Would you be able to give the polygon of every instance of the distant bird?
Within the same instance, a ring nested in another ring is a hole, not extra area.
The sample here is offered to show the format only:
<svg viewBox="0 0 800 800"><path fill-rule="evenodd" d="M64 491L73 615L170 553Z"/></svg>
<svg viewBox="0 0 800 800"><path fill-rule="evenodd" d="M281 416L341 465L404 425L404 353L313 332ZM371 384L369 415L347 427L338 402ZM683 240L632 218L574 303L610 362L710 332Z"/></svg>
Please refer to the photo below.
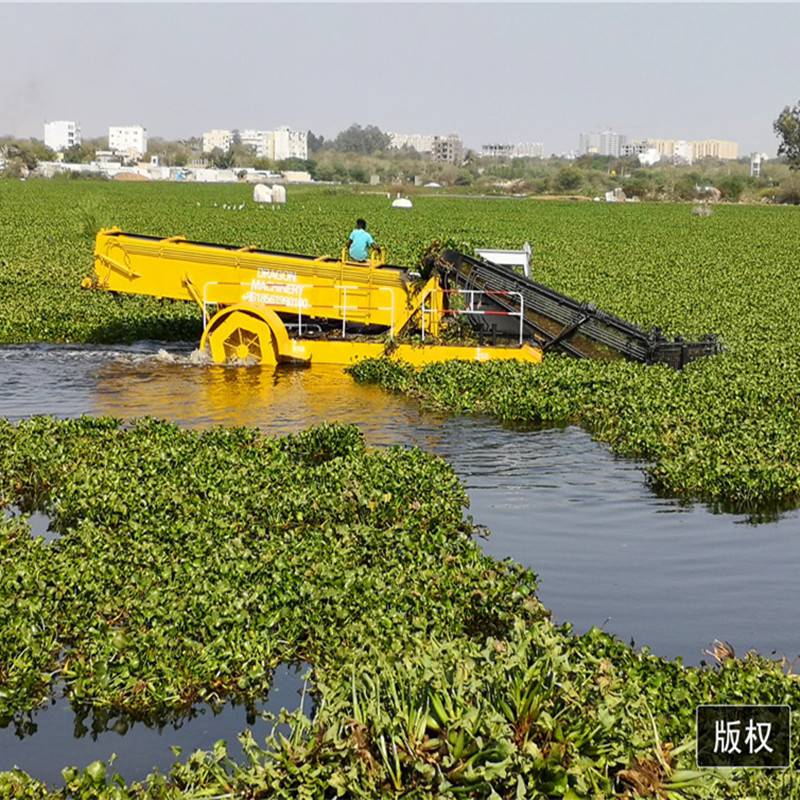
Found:
<svg viewBox="0 0 800 800"><path fill-rule="evenodd" d="M239 205L239 210L243 210L245 208L245 204L243 203Z"/></svg>

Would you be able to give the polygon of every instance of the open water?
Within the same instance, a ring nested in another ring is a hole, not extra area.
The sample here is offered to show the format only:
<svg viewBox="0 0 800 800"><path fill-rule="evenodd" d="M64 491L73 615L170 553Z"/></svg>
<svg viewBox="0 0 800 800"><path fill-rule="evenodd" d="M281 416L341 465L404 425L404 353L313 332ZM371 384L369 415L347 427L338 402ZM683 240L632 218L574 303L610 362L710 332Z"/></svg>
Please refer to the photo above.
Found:
<svg viewBox="0 0 800 800"><path fill-rule="evenodd" d="M688 506L655 495L648 487L641 463L615 458L607 448L576 427L524 432L506 429L486 418L448 417L422 412L416 403L369 386L358 386L337 367L305 369L223 368L192 364L190 346L145 342L129 347L91 347L49 346L0 348L0 416L17 419L40 413L70 418L82 414L165 418L193 428L218 424L255 426L268 434L285 434L326 420L357 423L373 445L416 445L444 456L469 488L472 518L492 531L481 546L496 558L510 557L530 567L539 575L541 599L559 621L570 621L579 633L595 625L666 657L682 657L686 663L698 663L713 638L727 639L740 654L749 649L796 658L800 652L800 630L795 626L797 577L800 566L800 514L794 510L757 526L742 515L716 514L700 504ZM0 770L8 768L16 757L0 737ZM219 736L211 726L199 746L210 747ZM150 737L162 747L162 733Z"/></svg>

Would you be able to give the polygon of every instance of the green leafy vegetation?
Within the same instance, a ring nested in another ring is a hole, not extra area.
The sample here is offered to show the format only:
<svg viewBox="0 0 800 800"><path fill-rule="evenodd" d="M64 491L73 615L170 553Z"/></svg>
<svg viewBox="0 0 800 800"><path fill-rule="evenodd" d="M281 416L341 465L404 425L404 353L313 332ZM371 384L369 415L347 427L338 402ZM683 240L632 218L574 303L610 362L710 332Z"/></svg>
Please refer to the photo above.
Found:
<svg viewBox="0 0 800 800"><path fill-rule="evenodd" d="M0 505L47 512L61 537L51 543L31 537L24 520L0 518L0 718L17 721L63 686L74 705L137 718L179 713L197 702L262 696L278 663L310 662L318 711L311 720L296 712L286 736L247 745L249 763L232 764L222 746L192 756L146 786L124 787L103 764L65 772L65 797L379 797L789 797L800 791L793 773L695 773L692 736L697 702L786 702L797 708L798 682L781 664L750 655L715 668L691 669L633 650L596 629L579 638L552 623L536 598L534 574L510 562L496 562L482 554L462 517L467 495L446 463L415 450L370 451L356 429L332 426L277 440L240 429L192 433L150 419L126 427L113 419L0 423ZM291 189L287 208L226 211L221 205L248 200L250 187L98 184L30 181L0 184L0 342L123 341L139 338L200 338L199 313L189 305L80 290L78 281L91 270L92 233L98 226L323 254L337 254L356 216L365 216L394 263L413 264L431 240L512 248L533 240L535 274L541 281L647 326L658 325L670 334L721 333L728 352L676 373L664 368L548 357L542 366L446 364L415 372L401 364L364 362L355 375L458 413L488 413L512 424L559 425L577 421L624 454L647 458L655 485L667 491L760 510L798 501L798 314L796 302L800 217L794 208L718 207L710 218L693 218L687 205L603 205L418 196L411 212L392 212L385 197L316 189ZM48 789L20 773L0 775L0 797L47 797Z"/></svg>
<svg viewBox="0 0 800 800"><path fill-rule="evenodd" d="M790 164L792 169L800 169L800 101L792 107L786 106L772 125L779 140L778 154L785 155Z"/></svg>
<svg viewBox="0 0 800 800"><path fill-rule="evenodd" d="M297 659L311 662L317 710L312 720L299 711L284 717L290 728L261 744L246 738L247 763L234 764L221 745L176 765L169 776L152 776L148 786L125 786L99 761L82 772L66 768L64 797L385 796L562 797L633 796L634 787L650 786L657 797L771 796L792 777L761 774L693 771L693 710L698 702L797 702L800 683L779 664L751 655L716 668L692 669L633 650L596 629L580 637L552 624L536 598L534 574L511 562L497 562L483 555L462 515L467 496L449 465L416 449L369 450L355 427L325 426L275 440L245 429L213 429L200 434L148 419L126 427L111 419L34 420L0 426L0 504L46 510L61 537L49 544L31 536L23 520L5 520L0 526L0 714L17 719L62 683L72 703L139 717L181 710L200 700L214 702L228 695L251 698L265 692L276 664ZM0 797L46 797L47 789L19 772L0 775Z"/></svg>

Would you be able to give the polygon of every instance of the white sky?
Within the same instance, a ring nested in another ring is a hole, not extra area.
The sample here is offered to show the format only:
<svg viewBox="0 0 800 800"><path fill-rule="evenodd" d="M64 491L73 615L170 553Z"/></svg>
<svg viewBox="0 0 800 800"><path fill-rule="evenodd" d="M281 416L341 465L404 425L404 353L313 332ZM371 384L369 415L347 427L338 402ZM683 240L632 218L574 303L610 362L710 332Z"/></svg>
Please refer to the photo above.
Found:
<svg viewBox="0 0 800 800"><path fill-rule="evenodd" d="M354 121L400 132L460 133L470 147L493 141L544 141L546 154L576 148L580 131L611 127L631 137L726 138L739 141L742 152L777 150L771 124L783 106L799 101L800 5L790 4L388 4L226 4L0 5L0 134L42 137L45 119L76 119L87 136L106 135L108 125L143 124L151 136L187 137L211 128L272 128L282 123L331 136Z"/></svg>

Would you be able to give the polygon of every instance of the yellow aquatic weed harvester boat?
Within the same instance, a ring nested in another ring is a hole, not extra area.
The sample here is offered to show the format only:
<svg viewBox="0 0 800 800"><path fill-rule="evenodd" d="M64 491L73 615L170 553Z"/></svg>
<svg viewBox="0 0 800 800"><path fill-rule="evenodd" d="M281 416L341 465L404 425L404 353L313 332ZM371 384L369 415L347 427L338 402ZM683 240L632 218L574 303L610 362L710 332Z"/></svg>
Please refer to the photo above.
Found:
<svg viewBox="0 0 800 800"><path fill-rule="evenodd" d="M444 287L437 274L418 280L407 269L386 264L381 254L373 254L367 263L351 262L345 257L319 257L189 241L179 236L164 239L128 233L113 228L102 230L96 237L93 278L84 279L83 285L109 291L195 302L202 309L204 326L200 347L217 363L295 363L350 364L361 358L387 355L417 365L452 359L480 360L511 359L537 363L543 358L541 348L524 341L522 297L517 293L502 292L506 307L486 302L499 292ZM445 344L439 338L445 318L459 316L495 318L491 345L478 336L474 345ZM401 340L412 337L413 344Z"/></svg>
<svg viewBox="0 0 800 800"><path fill-rule="evenodd" d="M514 359L538 364L546 351L558 351L577 358L626 359L648 364L663 363L678 369L698 358L720 352L721 346L713 334L691 343L679 337L670 341L657 329L647 330L533 281L510 268L448 249L431 255L422 268L424 275L385 263L384 253L373 253L367 263L349 261L345 250L338 259L190 241L180 236L161 238L125 233L115 228L101 231L96 238L94 273L83 285L109 291L195 302L202 310L204 327L200 347L217 363L295 363L350 364L361 358L385 355L419 365L452 359L479 360ZM444 322L460 318L473 345L443 342Z"/></svg>

